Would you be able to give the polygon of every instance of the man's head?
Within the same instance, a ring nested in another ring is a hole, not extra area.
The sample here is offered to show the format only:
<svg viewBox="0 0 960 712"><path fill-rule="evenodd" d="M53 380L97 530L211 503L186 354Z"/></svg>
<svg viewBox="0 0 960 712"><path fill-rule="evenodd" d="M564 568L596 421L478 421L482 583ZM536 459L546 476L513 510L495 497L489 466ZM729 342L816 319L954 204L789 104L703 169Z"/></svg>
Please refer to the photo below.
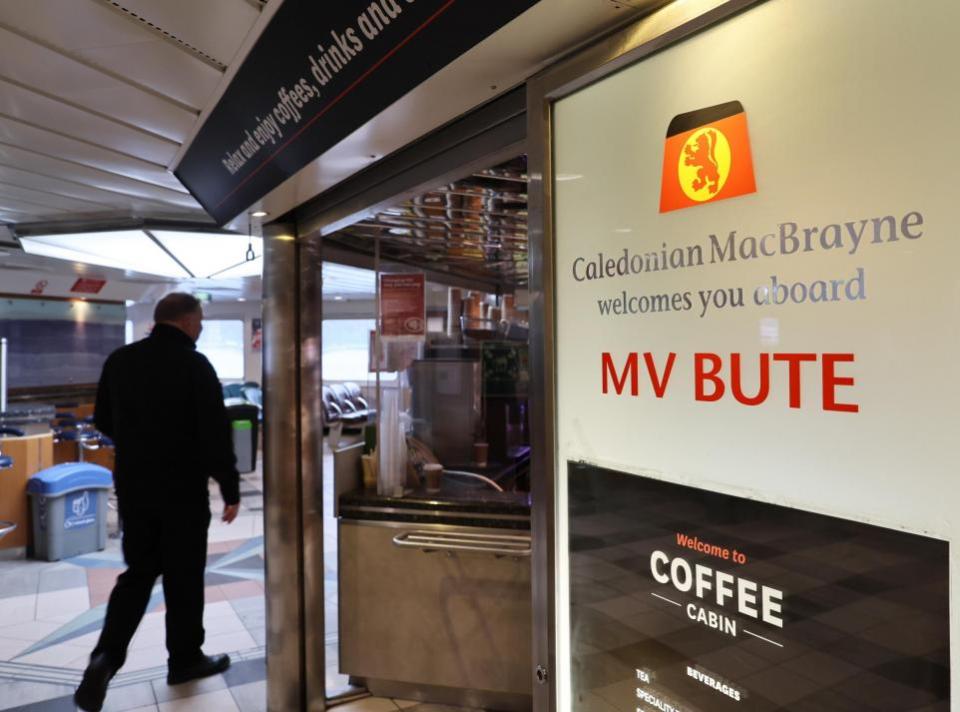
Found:
<svg viewBox="0 0 960 712"><path fill-rule="evenodd" d="M162 298L157 304L154 313L154 323L159 324L165 324L173 326L184 332L196 343L202 330L203 311L200 301L190 294L182 293L171 293Z"/></svg>

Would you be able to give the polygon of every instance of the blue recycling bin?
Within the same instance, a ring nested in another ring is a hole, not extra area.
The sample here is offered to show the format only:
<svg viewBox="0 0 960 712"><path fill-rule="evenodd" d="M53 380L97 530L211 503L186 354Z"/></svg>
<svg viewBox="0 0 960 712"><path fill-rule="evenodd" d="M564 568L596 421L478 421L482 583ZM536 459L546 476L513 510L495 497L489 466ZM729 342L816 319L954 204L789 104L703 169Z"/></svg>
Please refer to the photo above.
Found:
<svg viewBox="0 0 960 712"><path fill-rule="evenodd" d="M95 464L78 462L61 464L38 472L28 480L27 493L31 500L34 550L36 558L53 561L104 549L106 545L107 505L108 494L113 485L111 471Z"/></svg>

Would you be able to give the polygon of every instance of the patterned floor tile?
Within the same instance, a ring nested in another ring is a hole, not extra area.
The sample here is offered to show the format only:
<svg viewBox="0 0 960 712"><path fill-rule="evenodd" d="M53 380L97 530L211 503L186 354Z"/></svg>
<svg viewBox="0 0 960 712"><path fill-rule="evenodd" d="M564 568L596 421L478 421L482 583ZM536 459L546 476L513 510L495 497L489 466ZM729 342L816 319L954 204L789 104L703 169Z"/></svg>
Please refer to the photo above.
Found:
<svg viewBox="0 0 960 712"><path fill-rule="evenodd" d="M71 564L65 564L57 567L42 571L39 575L39 593L44 593L87 586L87 578L85 569Z"/></svg>
<svg viewBox="0 0 960 712"><path fill-rule="evenodd" d="M229 690L241 712L266 712L267 708L266 703L266 681L260 681L232 687Z"/></svg>
<svg viewBox="0 0 960 712"><path fill-rule="evenodd" d="M28 621L32 621L36 619L36 612L37 594L22 595L5 598L0 606L0 627L4 627Z"/></svg>
<svg viewBox="0 0 960 712"><path fill-rule="evenodd" d="M32 643L37 642L56 631L59 626L58 624L32 620L0 628L0 640L11 640L26 641Z"/></svg>
<svg viewBox="0 0 960 712"><path fill-rule="evenodd" d="M155 709L157 700L155 696L153 686L149 683L141 683L137 684L109 688L102 712L128 712L146 707Z"/></svg>
<svg viewBox="0 0 960 712"><path fill-rule="evenodd" d="M73 687L65 685L54 685L15 681L0 681L0 708L7 709L14 709L36 703L64 697L73 693Z"/></svg>
<svg viewBox="0 0 960 712"><path fill-rule="evenodd" d="M264 612L262 514L247 510L232 526L221 523L215 515L208 553L207 603L204 619L208 653L228 652L235 661L227 675L173 688L166 686L165 612L161 582L155 587L148 610L133 640L125 666L115 678L103 712L133 712L137 710L186 710L260 712L265 709ZM118 539L110 539L105 551L89 553L61 562L0 560L0 710L20 709L24 712L73 711L72 694L100 632L107 601L119 574L125 569ZM212 505L216 514L222 509L222 501L214 495ZM228 682L239 689L234 697L226 688ZM249 502L261 501L252 495Z"/></svg>
<svg viewBox="0 0 960 712"><path fill-rule="evenodd" d="M240 712L239 708L229 691L227 689L192 697L182 698L159 703L158 707L160 712L196 712L200 710L204 712Z"/></svg>
<svg viewBox="0 0 960 712"><path fill-rule="evenodd" d="M11 597L36 594L39 589L41 570L31 570L24 568L22 571L12 570L5 573L0 570L0 600L6 599Z"/></svg>
<svg viewBox="0 0 960 712"><path fill-rule="evenodd" d="M152 681L153 690L157 703L162 703L178 699L195 697L227 689L226 681L220 674L206 678L174 686L167 685L165 680L161 679Z"/></svg>

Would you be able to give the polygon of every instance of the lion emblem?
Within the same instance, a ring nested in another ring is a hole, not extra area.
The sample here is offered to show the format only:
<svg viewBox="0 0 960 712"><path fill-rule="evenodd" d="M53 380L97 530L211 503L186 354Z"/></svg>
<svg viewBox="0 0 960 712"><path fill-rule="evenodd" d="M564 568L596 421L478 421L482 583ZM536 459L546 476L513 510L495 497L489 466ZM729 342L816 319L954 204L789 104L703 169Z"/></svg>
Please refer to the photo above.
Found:
<svg viewBox="0 0 960 712"><path fill-rule="evenodd" d="M715 150L717 139L716 130L705 130L695 138L695 145L687 144L684 148L684 165L696 168L696 176L692 183L693 190L699 191L706 187L711 194L717 194L721 177L718 163L716 159Z"/></svg>

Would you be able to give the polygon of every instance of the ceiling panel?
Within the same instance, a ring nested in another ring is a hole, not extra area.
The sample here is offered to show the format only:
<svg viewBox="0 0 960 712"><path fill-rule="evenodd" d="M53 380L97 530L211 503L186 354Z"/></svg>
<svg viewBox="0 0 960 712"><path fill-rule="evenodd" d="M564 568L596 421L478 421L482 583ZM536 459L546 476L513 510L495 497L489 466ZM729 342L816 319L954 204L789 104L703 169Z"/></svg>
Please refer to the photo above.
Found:
<svg viewBox="0 0 960 712"><path fill-rule="evenodd" d="M95 146L17 121L10 120L0 116L0 145L29 147L30 150L63 160L114 173L131 177L141 181L185 194L187 191L182 185L164 166L134 158L106 149Z"/></svg>
<svg viewBox="0 0 960 712"><path fill-rule="evenodd" d="M17 202L5 200L0 197L0 215L4 216L3 219L10 222L17 222L46 220L64 215L63 213L46 209L31 210L29 205Z"/></svg>
<svg viewBox="0 0 960 712"><path fill-rule="evenodd" d="M123 67L127 77L156 91L194 108L198 113L208 103L223 75L221 71L203 62L172 44L163 40L157 40L152 42L96 48L81 51L79 55L96 64L109 67Z"/></svg>
<svg viewBox="0 0 960 712"><path fill-rule="evenodd" d="M222 76L222 68L218 68L150 26L106 3L95 0L3 0L0 4L0 26L52 48L59 52L122 74L129 79L185 104L198 111L206 105Z"/></svg>
<svg viewBox="0 0 960 712"><path fill-rule="evenodd" d="M114 219L174 220L208 224L212 221L169 170L184 140L194 132L201 114L220 92L235 56L253 44L267 17L259 0L0 0L0 227L33 222L64 223L91 220L101 224Z"/></svg>
<svg viewBox="0 0 960 712"><path fill-rule="evenodd" d="M99 189L83 183L29 172L15 166L0 164L0 183L12 185L35 190L52 192L59 195L89 202L91 211L121 212L125 214L147 215L160 211L166 216L172 214L184 214L188 212L196 218L207 217L203 210L189 211L160 201L156 201Z"/></svg>
<svg viewBox="0 0 960 712"><path fill-rule="evenodd" d="M259 3L248 0L154 0L116 0L115 5L119 5L163 28L184 42L201 50L226 65L234 61L237 52L250 29L260 14Z"/></svg>
<svg viewBox="0 0 960 712"><path fill-rule="evenodd" d="M121 14L103 3L92 0L1 0L0 5L0 23L21 30L55 46L73 51L89 48L149 41L156 39L147 27Z"/></svg>
<svg viewBox="0 0 960 712"><path fill-rule="evenodd" d="M0 78L0 114L97 145L102 146L161 165L168 165L178 150L179 144L175 141L159 137L118 122L111 117L68 105L52 97L44 96L28 88L5 82Z"/></svg>
<svg viewBox="0 0 960 712"><path fill-rule="evenodd" d="M89 186L130 196L168 203L175 206L190 208L200 207L190 195L180 191L157 186L98 169L91 168L5 144L0 144L0 165L14 166L26 171L76 182Z"/></svg>
<svg viewBox="0 0 960 712"><path fill-rule="evenodd" d="M33 185L28 185L23 181L29 181L30 174L21 173L14 175L14 171L9 171L7 175L2 174L4 169L0 168L0 192L8 198L21 200L27 205L42 205L57 208L63 208L78 213L86 213L109 208L104 203L76 197L72 197L55 192L58 186L52 185L40 187L36 184L42 181L38 177ZM16 183L6 181L19 180Z"/></svg>
<svg viewBox="0 0 960 712"><path fill-rule="evenodd" d="M46 47L0 27L0 76L10 79L118 119L174 141L183 141L197 119L196 113L152 94L147 93L128 83L69 58ZM117 72L123 72L119 66Z"/></svg>
<svg viewBox="0 0 960 712"><path fill-rule="evenodd" d="M47 192L43 192L0 182L0 197L8 202L14 200L28 207L38 207L55 209L70 213L88 212L94 206L87 202L81 201Z"/></svg>

